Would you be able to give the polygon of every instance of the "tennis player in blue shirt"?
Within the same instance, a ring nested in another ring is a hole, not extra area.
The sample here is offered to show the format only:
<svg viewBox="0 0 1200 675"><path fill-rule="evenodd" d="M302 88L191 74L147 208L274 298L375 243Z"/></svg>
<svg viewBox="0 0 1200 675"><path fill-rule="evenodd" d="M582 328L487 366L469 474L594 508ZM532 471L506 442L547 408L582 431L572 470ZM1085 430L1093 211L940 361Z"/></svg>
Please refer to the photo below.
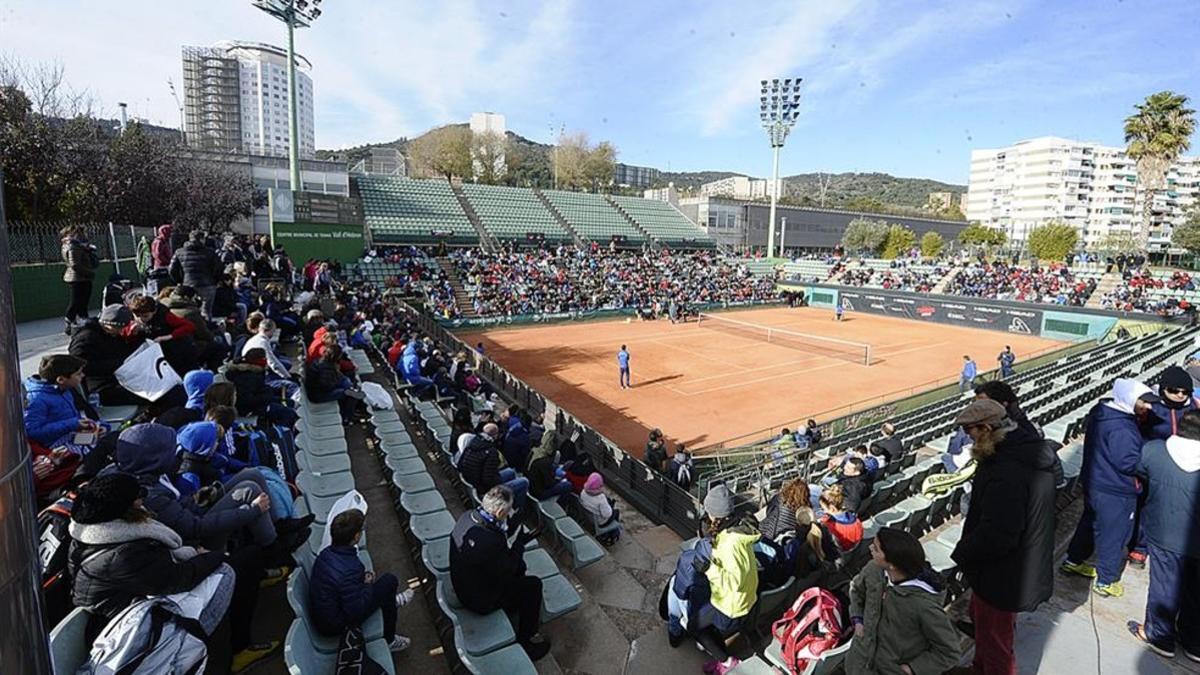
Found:
<svg viewBox="0 0 1200 675"><path fill-rule="evenodd" d="M621 388L632 388L630 374L630 364L629 366L630 355L627 349L626 345L622 345L617 355L617 360L619 368L619 376Z"/></svg>
<svg viewBox="0 0 1200 675"><path fill-rule="evenodd" d="M964 363L960 375L960 394L974 388L974 381L977 375L977 364L967 355L963 356Z"/></svg>

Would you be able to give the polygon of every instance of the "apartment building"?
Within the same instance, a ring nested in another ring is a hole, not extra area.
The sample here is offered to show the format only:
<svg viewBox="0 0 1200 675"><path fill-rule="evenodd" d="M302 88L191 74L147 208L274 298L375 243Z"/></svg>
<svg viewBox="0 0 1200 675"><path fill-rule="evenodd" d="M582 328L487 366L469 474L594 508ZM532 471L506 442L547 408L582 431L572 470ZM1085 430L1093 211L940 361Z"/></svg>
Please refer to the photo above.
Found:
<svg viewBox="0 0 1200 675"><path fill-rule="evenodd" d="M756 179L745 176L731 176L704 184L699 187L699 194L703 196L721 197L733 199L765 199L771 196L770 185L771 181L766 179ZM781 178L778 184L781 188L783 182ZM778 195L784 195L781 190Z"/></svg>

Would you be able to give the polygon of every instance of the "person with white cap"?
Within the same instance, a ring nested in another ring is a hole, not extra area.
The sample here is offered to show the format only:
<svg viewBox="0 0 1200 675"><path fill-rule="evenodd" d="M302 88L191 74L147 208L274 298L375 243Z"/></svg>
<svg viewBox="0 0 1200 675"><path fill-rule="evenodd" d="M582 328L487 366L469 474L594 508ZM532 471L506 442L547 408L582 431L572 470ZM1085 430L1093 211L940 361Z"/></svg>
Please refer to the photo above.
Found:
<svg viewBox="0 0 1200 675"><path fill-rule="evenodd" d="M1146 385L1135 380L1119 378L1114 381L1111 399L1100 402L1089 412L1085 434L1081 475L1085 499L1085 509L1069 546L1067 557L1061 568L1064 573L1095 579L1093 590L1102 596L1121 597L1124 593L1121 576L1134 526L1134 518L1140 486L1135 474L1144 443L1142 425L1159 399ZM1085 563L1094 551L1096 556L1096 566Z"/></svg>
<svg viewBox="0 0 1200 675"><path fill-rule="evenodd" d="M973 480L971 505L964 521L962 534L952 554L972 591L970 608L976 644L974 667L975 673L1015 673L1014 637L1016 613L1032 611L1053 595L1055 515L1056 511L1054 465L1056 443L1044 439L1028 425L1020 425L1009 417L1007 409L997 401L977 398L960 413L955 421L972 438L971 452L978 466Z"/></svg>

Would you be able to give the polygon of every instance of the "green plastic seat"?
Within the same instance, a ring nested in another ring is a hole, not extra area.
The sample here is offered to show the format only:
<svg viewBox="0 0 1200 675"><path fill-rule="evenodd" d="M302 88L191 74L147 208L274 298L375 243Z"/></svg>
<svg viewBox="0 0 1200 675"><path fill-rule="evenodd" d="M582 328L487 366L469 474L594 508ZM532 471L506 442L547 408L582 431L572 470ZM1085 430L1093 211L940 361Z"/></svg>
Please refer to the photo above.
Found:
<svg viewBox="0 0 1200 675"><path fill-rule="evenodd" d="M340 637L322 635L314 630L310 618L308 604L310 596L308 573L301 567L292 571L287 583L287 596L288 602L297 618L303 621L309 630L311 641L317 651L324 654L336 654ZM382 614L376 610L361 624L365 640L381 640L383 631Z"/></svg>
<svg viewBox="0 0 1200 675"><path fill-rule="evenodd" d="M539 548L525 551L523 556L526 567L526 574L537 577L543 580L560 574L557 565L553 559L545 550Z"/></svg>
<svg viewBox="0 0 1200 675"><path fill-rule="evenodd" d="M428 570L439 577L447 577L450 568L449 557L450 538L434 539L424 544L422 548L422 560Z"/></svg>
<svg viewBox="0 0 1200 675"><path fill-rule="evenodd" d="M291 625L285 639L284 658L290 675L324 675L335 671L337 658L336 653L329 654L318 651L306 624L302 619L295 619ZM381 666L387 675L395 675L394 662L389 647L382 639L367 642L365 650L366 655Z"/></svg>
<svg viewBox="0 0 1200 675"><path fill-rule="evenodd" d="M482 655L472 655L462 646L468 639L460 628L456 627L454 631L455 644L459 659L468 672L474 675L489 675L500 673L507 675L535 675L537 671L535 666L522 647L516 644L511 644Z"/></svg>
<svg viewBox="0 0 1200 675"><path fill-rule="evenodd" d="M513 628L505 612L498 610L485 615L478 614L464 607L458 599L449 580L438 579L435 593L440 608L455 626L456 649L460 649L471 655L483 655L514 643L515 635Z"/></svg>
<svg viewBox="0 0 1200 675"><path fill-rule="evenodd" d="M429 542L437 539L448 538L454 529L455 520L448 511L444 510L424 514L412 515L409 521L409 528L417 539L423 542Z"/></svg>
<svg viewBox="0 0 1200 675"><path fill-rule="evenodd" d="M568 580L560 574L556 574L542 580L542 621L546 622L563 615L576 609L581 605L581 599L578 592Z"/></svg>
<svg viewBox="0 0 1200 675"><path fill-rule="evenodd" d="M537 500L538 509L546 518L553 521L558 519L567 518L567 514L560 504L554 499L549 499L545 500Z"/></svg>
<svg viewBox="0 0 1200 675"><path fill-rule="evenodd" d="M406 430L392 431L374 435L381 446L397 444L413 444L412 438Z"/></svg>
<svg viewBox="0 0 1200 675"><path fill-rule="evenodd" d="M411 516L424 515L446 510L445 500L437 490L431 491L402 493L400 499L401 508Z"/></svg>
<svg viewBox="0 0 1200 675"><path fill-rule="evenodd" d="M349 455L344 453L320 456L301 452L296 454L296 461L300 471L310 473L323 475L351 471L351 464Z"/></svg>
<svg viewBox="0 0 1200 675"><path fill-rule="evenodd" d="M306 497L329 497L338 498L354 489L355 485L353 476L348 472L331 473L318 475L302 472L297 477L296 485L303 492Z"/></svg>
<svg viewBox="0 0 1200 675"><path fill-rule="evenodd" d="M398 420L385 422L375 425L373 435L378 438L391 432L406 432L407 430L402 421Z"/></svg>
<svg viewBox="0 0 1200 675"><path fill-rule="evenodd" d="M402 493L415 492L422 492L437 489L431 476L427 473L419 473L417 474L393 474L393 483Z"/></svg>
<svg viewBox="0 0 1200 675"><path fill-rule="evenodd" d="M75 674L89 659L91 644L85 639L89 616L83 608L75 608L52 629L49 635L52 662L55 675Z"/></svg>
<svg viewBox="0 0 1200 675"><path fill-rule="evenodd" d="M297 444L303 452L315 456L322 456L340 454L346 454L348 449L345 438L340 438L323 441L315 440L310 443L305 439L298 437Z"/></svg>
<svg viewBox="0 0 1200 675"><path fill-rule="evenodd" d="M599 561L606 555L604 549L571 518L563 518L554 521L553 525L563 545L572 557L573 565L572 569L577 570Z"/></svg>
<svg viewBox="0 0 1200 675"><path fill-rule="evenodd" d="M381 447L386 457L397 459L410 459L419 457L419 452L414 444L406 442L397 442L393 443L382 444Z"/></svg>
<svg viewBox="0 0 1200 675"><path fill-rule="evenodd" d="M394 473L403 475L425 473L427 472L424 462L419 458L395 459L389 454L385 459L385 463Z"/></svg>

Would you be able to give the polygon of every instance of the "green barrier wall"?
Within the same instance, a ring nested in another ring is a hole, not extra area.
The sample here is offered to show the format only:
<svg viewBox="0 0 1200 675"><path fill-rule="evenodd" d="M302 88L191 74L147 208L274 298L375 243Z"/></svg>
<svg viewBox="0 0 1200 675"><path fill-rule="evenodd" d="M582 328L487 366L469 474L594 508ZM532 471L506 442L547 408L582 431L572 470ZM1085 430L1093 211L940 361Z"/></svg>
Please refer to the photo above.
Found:
<svg viewBox="0 0 1200 675"><path fill-rule="evenodd" d="M13 265L12 272L15 319L18 323L62 316L68 302L68 287L62 280L65 265L61 264ZM98 314L103 287L115 269L112 261L103 261L97 270L89 309L92 316ZM128 276L136 276L133 259L121 261L121 269Z"/></svg>
<svg viewBox="0 0 1200 675"><path fill-rule="evenodd" d="M1040 336L1052 339L1073 341L1098 339L1108 333L1118 321L1115 317L1060 312L1049 310L1043 310L1043 315Z"/></svg>
<svg viewBox="0 0 1200 675"><path fill-rule="evenodd" d="M308 259L335 259L344 263L353 262L362 257L364 248L364 238L361 226L306 223L287 223L273 221L271 225L271 237L273 242L284 247L294 264L301 267Z"/></svg>

